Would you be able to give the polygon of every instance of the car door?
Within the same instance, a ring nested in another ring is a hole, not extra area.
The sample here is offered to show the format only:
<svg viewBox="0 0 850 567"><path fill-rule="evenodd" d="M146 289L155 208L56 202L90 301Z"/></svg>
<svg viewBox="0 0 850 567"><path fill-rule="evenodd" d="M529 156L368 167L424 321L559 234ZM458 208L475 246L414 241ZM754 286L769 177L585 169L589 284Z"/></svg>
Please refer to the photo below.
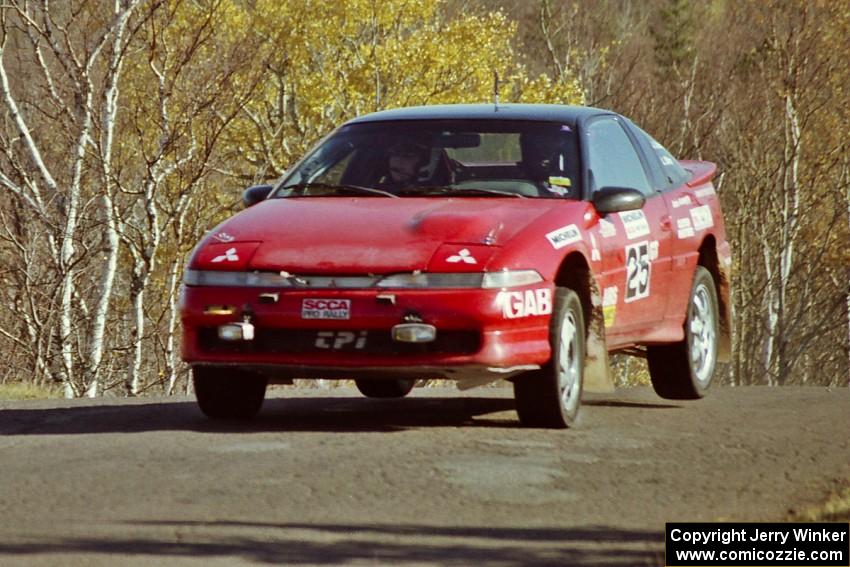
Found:
<svg viewBox="0 0 850 567"><path fill-rule="evenodd" d="M596 238L601 249L602 263L601 282L607 331L614 343L639 342L648 338L664 319L667 305L666 290L670 281L672 234L671 221L663 195L654 186L645 160L637 148L621 117L613 115L604 115L591 120L584 129L588 170L587 175L591 193L606 187L625 187L639 190L646 196L646 202L642 209L611 214L602 217L596 229Z"/></svg>
<svg viewBox="0 0 850 567"><path fill-rule="evenodd" d="M698 258L700 245L706 231L714 225L712 210L710 204L712 199L716 199L715 189L710 183L704 186L692 187L688 185L691 175L668 150L637 126L630 124L651 164L656 170L656 174L662 178L664 196L671 219L673 234L671 249L671 286L668 295L668 317L680 322L687 307L694 270Z"/></svg>

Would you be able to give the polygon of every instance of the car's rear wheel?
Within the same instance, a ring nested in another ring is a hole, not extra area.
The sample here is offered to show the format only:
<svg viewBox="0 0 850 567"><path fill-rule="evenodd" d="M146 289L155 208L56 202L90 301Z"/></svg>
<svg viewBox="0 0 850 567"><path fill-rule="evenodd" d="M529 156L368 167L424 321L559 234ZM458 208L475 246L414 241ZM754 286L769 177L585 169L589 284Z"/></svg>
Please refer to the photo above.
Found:
<svg viewBox="0 0 850 567"><path fill-rule="evenodd" d="M586 332L582 305L577 294L570 289L556 288L554 307L550 327L550 342L552 346L552 360L543 368L517 378L514 382L514 392L517 412L521 423L528 427L566 428L574 425L579 411L583 387Z"/></svg>
<svg viewBox="0 0 850 567"><path fill-rule="evenodd" d="M658 395L667 399L698 399L704 396L711 383L716 365L718 348L718 328L719 312L716 288L711 273L702 266L697 266L695 273L684 326L685 339L680 342L669 345L650 346L647 350L648 363L653 387Z"/></svg>
<svg viewBox="0 0 850 567"><path fill-rule="evenodd" d="M355 379L356 388L365 396L371 398L401 398L410 393L414 386L416 381L415 379L392 379L388 380L372 379Z"/></svg>
<svg viewBox="0 0 850 567"><path fill-rule="evenodd" d="M193 383L197 401L202 412L207 416L214 419L248 419L256 415L263 403L267 384L267 379L261 375L243 370L227 368L203 367L192 367Z"/></svg>

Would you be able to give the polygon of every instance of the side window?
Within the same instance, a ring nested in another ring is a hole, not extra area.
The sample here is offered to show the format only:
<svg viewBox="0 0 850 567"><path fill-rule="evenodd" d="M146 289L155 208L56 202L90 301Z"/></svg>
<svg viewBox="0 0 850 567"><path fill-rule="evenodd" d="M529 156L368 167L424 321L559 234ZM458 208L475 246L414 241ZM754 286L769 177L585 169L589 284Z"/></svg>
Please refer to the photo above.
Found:
<svg viewBox="0 0 850 567"><path fill-rule="evenodd" d="M655 151L672 186L677 187L688 181L692 177L667 150L652 138L650 138L650 144Z"/></svg>
<svg viewBox="0 0 850 567"><path fill-rule="evenodd" d="M590 124L587 131L589 167L593 175L594 189L611 186L632 188L637 189L648 195L653 192L643 166L631 141L619 123L613 118L604 118L595 121Z"/></svg>
<svg viewBox="0 0 850 567"><path fill-rule="evenodd" d="M636 130L645 136L655 154L660 162L665 176L671 187L677 187L683 184L689 180L691 176L679 163L672 155L669 151L643 130L636 126Z"/></svg>

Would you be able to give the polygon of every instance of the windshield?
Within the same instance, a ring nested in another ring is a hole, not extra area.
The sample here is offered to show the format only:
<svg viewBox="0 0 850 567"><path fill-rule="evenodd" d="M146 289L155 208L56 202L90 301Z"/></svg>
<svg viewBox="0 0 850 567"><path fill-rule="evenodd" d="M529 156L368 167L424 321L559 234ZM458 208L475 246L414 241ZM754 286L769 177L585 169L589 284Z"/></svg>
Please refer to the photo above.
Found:
<svg viewBox="0 0 850 567"><path fill-rule="evenodd" d="M580 195L578 157L574 131L570 126L546 122L477 120L411 120L363 123L344 126L322 143L284 179L274 196L279 197L358 195L376 197L466 196L512 198L576 198Z"/></svg>

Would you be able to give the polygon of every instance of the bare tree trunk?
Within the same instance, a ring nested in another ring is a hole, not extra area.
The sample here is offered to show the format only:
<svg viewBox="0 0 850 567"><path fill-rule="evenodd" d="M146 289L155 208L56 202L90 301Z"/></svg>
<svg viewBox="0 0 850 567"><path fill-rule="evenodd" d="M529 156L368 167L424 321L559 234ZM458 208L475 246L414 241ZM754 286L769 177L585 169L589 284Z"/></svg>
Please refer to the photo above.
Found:
<svg viewBox="0 0 850 567"><path fill-rule="evenodd" d="M767 332L765 338L763 353L763 364L767 373L768 385L776 385L776 376L774 372L775 352L775 345L779 336L780 330L779 300L773 268L773 259L766 237L762 237L764 244L763 251L766 277L767 281L765 295L765 312Z"/></svg>
<svg viewBox="0 0 850 567"><path fill-rule="evenodd" d="M845 150L842 154L846 157L843 161L841 180L844 186L844 193L847 216L848 234L850 234L850 162L846 159L847 154ZM848 373L848 387L850 387L850 266L847 267L847 276L845 280L846 291L845 292L846 315L847 321Z"/></svg>
<svg viewBox="0 0 850 567"><path fill-rule="evenodd" d="M89 186L90 157L95 144L93 137L95 116L102 114L107 153L103 156L108 167L111 139L115 121L118 73L125 54L122 48L126 24L140 0L113 0L108 21L101 20L81 33L87 38L83 42L74 26L85 19L62 21L68 14L64 9L52 10L49 3L6 2L1 11L3 45L0 49L0 89L7 113L22 140L5 153L25 187L16 187L11 177L1 175L0 182L31 206L44 226L48 244L53 252L58 293L40 308L58 312L56 317L49 317L52 327L47 331L49 348L57 348L59 356L42 358L39 345L36 360L36 368L49 363L63 382L66 398L78 395L82 391L95 396L98 386L95 372L102 358L105 321L117 257L114 238L108 232L115 228L109 217L113 209L107 196L103 203L106 208L106 260L98 303L94 312L93 335L87 335L85 327L89 317L85 285L78 283L78 278L87 278L80 264L88 255L86 239L81 236L84 201L96 193ZM44 94L42 98L25 98L23 108L28 110L43 105L42 111L25 117L14 97L2 58L8 32L13 29L26 44L16 53L26 61L34 76L22 93L35 92ZM55 152L58 138L70 141L64 154ZM103 83L105 104L99 111L95 99ZM104 73L104 49L112 39L112 51ZM28 310L29 321L35 323L38 319L36 310ZM43 137L48 159L44 158L38 135ZM79 6L80 13L86 13L86 7ZM24 158L19 165L18 150Z"/></svg>
<svg viewBox="0 0 850 567"><path fill-rule="evenodd" d="M126 391L129 396L135 396L139 394L140 378L143 356L142 348L145 329L144 306L144 300L146 283L139 282L134 288L131 294L131 300L133 308L134 329L133 348L133 357L126 385Z"/></svg>
<svg viewBox="0 0 850 567"><path fill-rule="evenodd" d="M168 303L169 307L167 325L167 333L165 349L166 377L166 395L172 395L178 376L177 370L178 366L177 353L175 347L175 332L179 318L178 307L178 288L182 269L182 260L180 255L176 254L172 263L167 285ZM186 214L192 200L190 192L185 192L178 201L176 218L174 222L174 234L177 247L183 242Z"/></svg>
<svg viewBox="0 0 850 567"><path fill-rule="evenodd" d="M114 185L112 165L112 151L117 118L119 90L118 84L124 59L123 42L131 9L127 9L118 21L113 37L110 63L107 74L102 123L101 155L103 194L101 198L101 205L104 218L104 261L99 286L99 293L94 315L86 375L86 397L96 397L99 388L100 370L105 344L105 333L114 280L117 270L119 247L119 239L115 217L112 194ZM114 8L117 14L121 4L116 0Z"/></svg>
<svg viewBox="0 0 850 567"><path fill-rule="evenodd" d="M165 348L166 378L166 395L172 395L177 379L177 370L178 362L176 357L175 342L175 332L178 319L177 290L180 274L181 261L179 257L175 257L169 274L168 285L168 294L169 308L166 333L167 332Z"/></svg>
<svg viewBox="0 0 850 567"><path fill-rule="evenodd" d="M60 252L60 268L62 276L62 295L60 311L60 349L65 380L70 389L66 387L66 398L71 393L76 394L76 388L74 384L74 342L75 334L73 297L75 292L74 285L75 270L73 265L75 253L74 241L76 237L79 209L83 163L86 153L86 147L90 140L91 118L91 86L87 76L85 101L78 110L81 126L76 145L72 181L66 192L65 221Z"/></svg>
<svg viewBox="0 0 850 567"><path fill-rule="evenodd" d="M788 293L789 283L795 263L795 249L799 232L800 197L799 176L799 164L801 152L801 135L797 111L793 91L785 94L785 149L783 171L782 247L780 253L779 263L778 314L781 321L781 327L777 347L777 378L780 385L785 383L790 366L787 356L786 345L789 338L785 325L789 322L785 312L788 307ZM790 73L794 71L792 58Z"/></svg>
<svg viewBox="0 0 850 567"><path fill-rule="evenodd" d="M112 199L109 194L104 194L101 198L103 212L106 218L104 230L105 250L104 263L99 286L99 295L97 305L95 310L86 378L86 397L96 397L99 387L100 369L104 351L106 325L114 280L117 269L119 246L118 234L114 215Z"/></svg>

